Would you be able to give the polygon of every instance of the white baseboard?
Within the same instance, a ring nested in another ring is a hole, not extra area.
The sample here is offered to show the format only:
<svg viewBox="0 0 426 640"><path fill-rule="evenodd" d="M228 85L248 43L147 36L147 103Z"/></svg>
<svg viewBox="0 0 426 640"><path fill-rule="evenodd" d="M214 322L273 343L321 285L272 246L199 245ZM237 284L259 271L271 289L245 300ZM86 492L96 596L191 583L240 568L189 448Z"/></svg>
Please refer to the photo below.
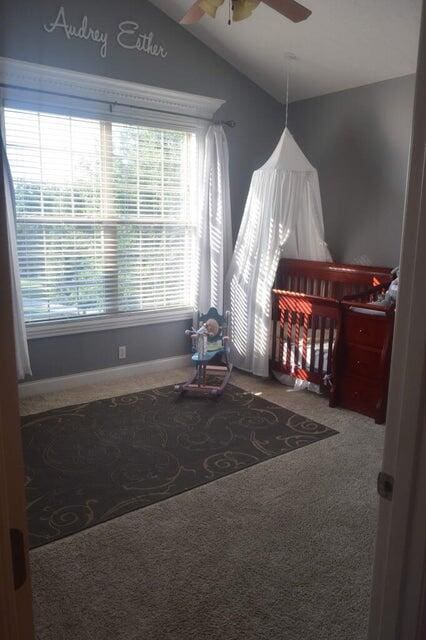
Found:
<svg viewBox="0 0 426 640"><path fill-rule="evenodd" d="M76 374L25 382L19 384L19 397L25 398L37 395L60 391L89 384L93 384L111 381L115 379L137 375L154 373L190 365L191 361L191 355L183 355L166 358L119 366L89 371Z"/></svg>

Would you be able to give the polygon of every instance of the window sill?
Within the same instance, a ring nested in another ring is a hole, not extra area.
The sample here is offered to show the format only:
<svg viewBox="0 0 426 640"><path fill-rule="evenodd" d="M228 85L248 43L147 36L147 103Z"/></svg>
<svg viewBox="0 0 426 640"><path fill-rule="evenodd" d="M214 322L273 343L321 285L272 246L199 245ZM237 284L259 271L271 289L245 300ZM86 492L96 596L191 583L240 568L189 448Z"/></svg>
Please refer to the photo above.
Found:
<svg viewBox="0 0 426 640"><path fill-rule="evenodd" d="M184 309L166 310L147 312L138 312L88 317L67 320L27 323L27 339L33 339L92 332L136 326L159 324L192 319L193 317L193 310L189 308Z"/></svg>

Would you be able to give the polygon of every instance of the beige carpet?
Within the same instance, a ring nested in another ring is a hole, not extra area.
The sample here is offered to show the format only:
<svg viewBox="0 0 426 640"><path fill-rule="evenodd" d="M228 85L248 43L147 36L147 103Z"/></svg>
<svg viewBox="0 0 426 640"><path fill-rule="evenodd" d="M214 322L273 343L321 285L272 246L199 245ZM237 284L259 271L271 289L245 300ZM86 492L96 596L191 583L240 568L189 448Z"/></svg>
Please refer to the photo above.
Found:
<svg viewBox="0 0 426 640"><path fill-rule="evenodd" d="M288 391L275 382L263 382L235 372L232 382L340 431L339 435L266 462L33 551L31 555L36 625L38 640L332 640L364 640L366 636L377 505L375 482L380 465L384 429L366 418L343 410L328 408L326 400L309 393ZM178 370L147 377L41 397L23 401L22 412L29 413L170 383L182 379L186 372Z"/></svg>

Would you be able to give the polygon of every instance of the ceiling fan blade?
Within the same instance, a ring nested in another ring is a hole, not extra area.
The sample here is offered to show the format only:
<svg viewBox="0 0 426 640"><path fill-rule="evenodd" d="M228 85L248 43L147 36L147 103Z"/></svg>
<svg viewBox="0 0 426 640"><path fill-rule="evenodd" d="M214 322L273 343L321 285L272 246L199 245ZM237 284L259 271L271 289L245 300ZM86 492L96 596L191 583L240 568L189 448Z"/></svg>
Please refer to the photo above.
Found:
<svg viewBox="0 0 426 640"><path fill-rule="evenodd" d="M263 2L290 20L296 23L307 19L312 13L312 11L295 1L297 0L263 0Z"/></svg>
<svg viewBox="0 0 426 640"><path fill-rule="evenodd" d="M180 21L180 24L187 25L195 24L204 16L205 12L199 5L199 1L197 0L190 8L185 14Z"/></svg>

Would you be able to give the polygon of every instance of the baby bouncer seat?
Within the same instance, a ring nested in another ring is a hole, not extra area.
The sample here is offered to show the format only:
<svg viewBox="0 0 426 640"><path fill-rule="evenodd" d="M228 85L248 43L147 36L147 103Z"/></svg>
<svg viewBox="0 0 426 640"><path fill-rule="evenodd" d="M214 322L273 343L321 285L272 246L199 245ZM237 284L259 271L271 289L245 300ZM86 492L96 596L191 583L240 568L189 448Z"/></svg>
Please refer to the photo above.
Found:
<svg viewBox="0 0 426 640"><path fill-rule="evenodd" d="M193 341L193 351L192 360L195 366L194 374L187 382L175 386L175 391L181 394L187 392L214 397L219 397L223 392L229 380L232 368L229 360L230 340L229 333L229 311L222 316L218 313L217 309L212 307L206 314L199 314L198 322L199 328L184 331Z"/></svg>

